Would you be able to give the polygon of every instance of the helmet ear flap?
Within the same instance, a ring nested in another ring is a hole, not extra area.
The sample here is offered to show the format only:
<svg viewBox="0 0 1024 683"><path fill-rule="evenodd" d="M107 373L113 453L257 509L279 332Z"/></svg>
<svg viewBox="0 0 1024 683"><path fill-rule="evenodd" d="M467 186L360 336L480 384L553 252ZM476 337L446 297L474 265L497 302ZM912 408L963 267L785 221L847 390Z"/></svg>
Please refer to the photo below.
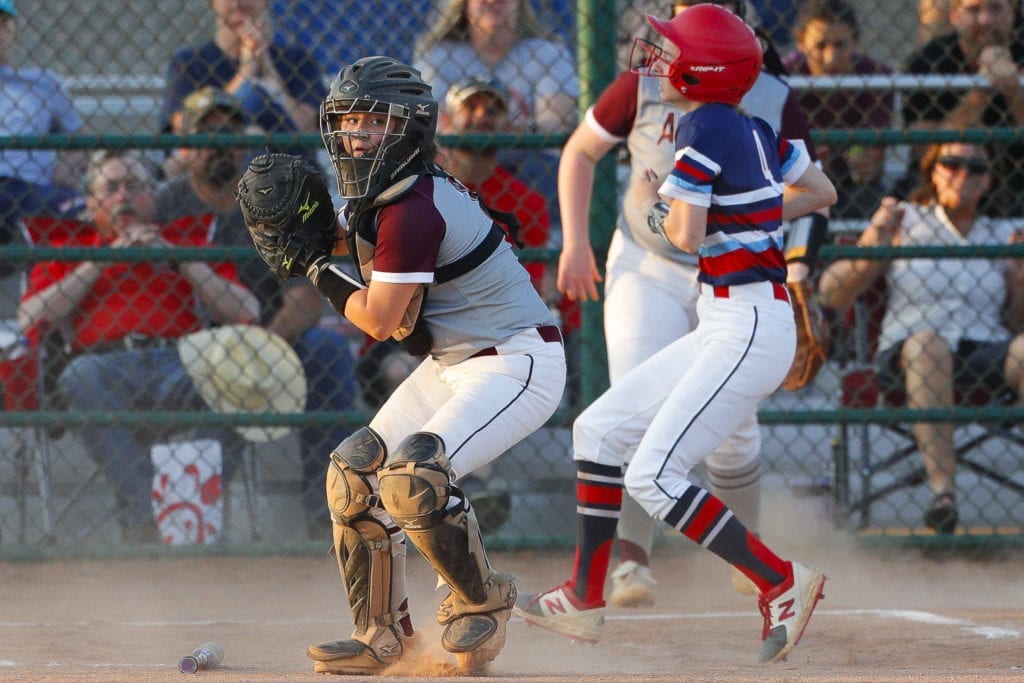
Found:
<svg viewBox="0 0 1024 683"><path fill-rule="evenodd" d="M699 86L701 80L696 76L685 71L685 62L678 60L671 65L669 76L670 81L674 83L682 82L689 87Z"/></svg>

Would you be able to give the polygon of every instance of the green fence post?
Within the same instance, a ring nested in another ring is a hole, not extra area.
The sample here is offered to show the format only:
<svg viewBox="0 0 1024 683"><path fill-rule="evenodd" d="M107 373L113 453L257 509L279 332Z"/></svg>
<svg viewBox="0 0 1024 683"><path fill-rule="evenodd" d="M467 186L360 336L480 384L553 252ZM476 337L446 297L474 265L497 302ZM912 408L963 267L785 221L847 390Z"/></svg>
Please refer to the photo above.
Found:
<svg viewBox="0 0 1024 683"><path fill-rule="evenodd" d="M615 41L616 29L616 0L579 0L577 11L578 68L580 82L580 118L601 92L614 78L616 69ZM603 332L602 303L598 302L586 302L582 307L581 342L582 346L581 371L581 398L584 405L590 404L608 387L607 360ZM595 170L595 187L604 191L595 191L590 209L590 224L591 240L599 266L603 270L604 260L615 224L617 212L617 180L614 156L607 155L599 161ZM616 187L616 192L606 191Z"/></svg>

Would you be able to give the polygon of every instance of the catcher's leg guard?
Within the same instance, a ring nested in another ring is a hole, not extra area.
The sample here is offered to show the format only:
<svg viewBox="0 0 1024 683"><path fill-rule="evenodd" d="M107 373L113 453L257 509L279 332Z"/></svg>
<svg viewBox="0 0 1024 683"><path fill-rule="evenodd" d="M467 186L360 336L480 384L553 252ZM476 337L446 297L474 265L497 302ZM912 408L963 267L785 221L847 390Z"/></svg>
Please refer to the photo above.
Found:
<svg viewBox="0 0 1024 683"><path fill-rule="evenodd" d="M440 436L428 433L415 433L403 441L379 473L381 502L396 523L449 586L452 592L442 601L437 613L438 622L446 626L442 639L443 648L454 653L463 668L477 669L497 656L504 644L506 624L517 596L513 575L494 572L488 563L477 521L464 494L451 483L450 468Z"/></svg>
<svg viewBox="0 0 1024 683"><path fill-rule="evenodd" d="M363 428L341 443L332 454L327 476L327 500L334 526L334 548L345 587L355 628L352 638L310 646L306 654L315 661L315 671L324 673L371 674L382 670L397 661L403 653L405 641L413 634L404 603L404 580L405 546L401 531L392 536L384 524L370 515L377 499L372 478L385 459L386 451L380 438L371 430Z"/></svg>

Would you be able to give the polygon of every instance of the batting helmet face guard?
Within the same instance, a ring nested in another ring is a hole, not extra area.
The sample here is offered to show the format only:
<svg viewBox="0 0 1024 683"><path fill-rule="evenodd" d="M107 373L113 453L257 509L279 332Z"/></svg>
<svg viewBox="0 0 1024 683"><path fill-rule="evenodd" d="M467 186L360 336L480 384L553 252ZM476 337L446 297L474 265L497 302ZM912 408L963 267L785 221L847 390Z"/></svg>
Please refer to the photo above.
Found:
<svg viewBox="0 0 1024 683"><path fill-rule="evenodd" d="M436 154L435 140L438 106L430 87L415 69L389 57L375 56L361 59L342 69L331 84L329 92L321 107L321 135L337 174L340 194L345 199L372 198L419 166L414 161L431 162Z"/></svg>
<svg viewBox="0 0 1024 683"><path fill-rule="evenodd" d="M632 70L641 75L667 77L674 88L690 100L701 102L718 102L736 106L755 83L762 66L762 51L760 43L752 29L733 13L717 5L699 3L666 22L647 14L647 20L656 31L678 48L679 55L669 62L663 49L640 38L635 39L630 61Z"/></svg>

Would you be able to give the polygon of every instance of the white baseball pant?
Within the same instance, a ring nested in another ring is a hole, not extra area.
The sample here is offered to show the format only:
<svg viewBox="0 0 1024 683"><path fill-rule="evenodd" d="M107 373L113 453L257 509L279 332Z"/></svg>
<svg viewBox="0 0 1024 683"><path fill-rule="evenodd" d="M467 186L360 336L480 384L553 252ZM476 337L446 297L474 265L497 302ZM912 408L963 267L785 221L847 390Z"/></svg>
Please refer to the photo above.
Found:
<svg viewBox="0 0 1024 683"><path fill-rule="evenodd" d="M435 433L443 440L455 480L485 465L545 424L561 402L566 378L566 365L563 346L555 342L545 342L533 328L519 333L496 347L498 355L475 357L451 366L444 366L427 357L395 390L368 425L381 436L390 453L408 435L421 431Z"/></svg>
<svg viewBox="0 0 1024 683"><path fill-rule="evenodd" d="M696 267L669 260L640 246L617 230L612 238L606 263L604 320L610 382L613 386L626 374L641 363L694 329L697 324L696 306L699 295ZM760 477L761 431L755 413L708 458L709 476L713 488L743 521L756 531L760 527L759 490L750 486ZM649 556L653 543L654 522L641 507L627 495L624 499L618 529L618 537L639 546ZM714 483L722 476L731 486L720 491Z"/></svg>
<svg viewBox="0 0 1024 683"><path fill-rule="evenodd" d="M776 299L770 282L730 287L730 298L716 298L707 287L698 302L699 327L666 347L620 379L579 416L574 425L574 458L609 465L629 463L625 477L626 490L653 517L660 520L688 487L690 470L708 457L755 415L760 402L778 388L788 371L795 349L795 326L789 301Z"/></svg>

